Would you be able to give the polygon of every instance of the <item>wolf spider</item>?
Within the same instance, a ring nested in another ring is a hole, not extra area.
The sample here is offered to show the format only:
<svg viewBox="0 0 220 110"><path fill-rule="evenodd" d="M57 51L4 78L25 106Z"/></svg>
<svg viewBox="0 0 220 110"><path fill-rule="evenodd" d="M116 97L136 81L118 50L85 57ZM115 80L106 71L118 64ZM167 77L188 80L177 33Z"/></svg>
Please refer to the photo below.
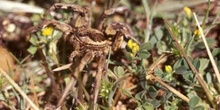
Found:
<svg viewBox="0 0 220 110"><path fill-rule="evenodd" d="M45 12L43 21L36 27L41 29L47 26L52 26L59 31L63 32L64 39L70 38L71 44L73 44L74 51L70 55L69 59L70 63L75 62L79 59L79 63L74 69L73 74L76 80L80 73L84 68L88 64L95 59L98 59L98 63L96 77L95 93L93 95L94 104L96 104L101 83L102 74L105 72L106 57L109 53L111 49L113 52L118 50L119 48L123 48L123 43L126 39L130 39L133 35L132 31L128 25L121 23L111 23L107 25L104 25L104 19L109 16L119 12L125 11L127 9L122 7L114 8L109 9L105 11L100 18L97 28L91 28L91 13L89 7L84 6L84 7L74 4L69 4L55 3L50 9ZM56 10L54 9L59 9L70 10L73 12L78 13L74 20L73 27L68 23L61 22L53 19L48 21L46 18L51 11ZM67 85L61 98L58 103L58 106L60 106L74 83L74 79L72 78L68 85ZM38 29L33 29L33 32L37 30Z"/></svg>

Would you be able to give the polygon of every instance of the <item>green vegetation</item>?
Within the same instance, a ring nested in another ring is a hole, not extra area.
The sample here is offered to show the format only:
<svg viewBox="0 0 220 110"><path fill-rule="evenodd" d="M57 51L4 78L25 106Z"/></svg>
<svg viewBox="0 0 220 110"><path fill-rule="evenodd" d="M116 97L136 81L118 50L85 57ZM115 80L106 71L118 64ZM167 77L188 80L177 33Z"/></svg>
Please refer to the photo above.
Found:
<svg viewBox="0 0 220 110"><path fill-rule="evenodd" d="M76 0L72 3L82 6L89 4L92 12L91 27L96 28L100 15L106 10L114 7L121 7L126 8L124 12L112 15L104 21L106 25L113 22L122 22L128 25L132 30L133 37L124 38L125 46L116 51L109 50L106 60L98 96L97 109L106 110L124 110L128 109L143 110L165 109L166 110L207 110L212 108L217 110L219 108L220 78L219 72L220 64L220 57L219 38L220 24L219 12L212 14L212 10L211 4L217 4L217 1L194 0L180 3L172 0L161 2L153 2L149 0L134 1L130 0L119 0L121 1L110 0L104 1L100 0L89 2L90 0L81 1ZM92 109L94 100L92 99L95 94L95 82L99 59L95 59L86 65L82 71L78 72L79 76L74 81L74 86L66 94L64 92L68 85L75 77L73 74L79 63L81 56L73 60L76 62L68 62L69 56L73 50L73 46L70 42L71 38L53 26L49 26L41 28L32 32L24 30L18 26L15 28L20 28L19 32L26 32L25 37L26 41L20 41L18 45L28 45L20 49L26 52L24 56L20 56L5 44L4 48L8 48L15 62L16 67L5 70L0 64L0 105L11 110L20 109L22 110L30 108L37 109L59 109L66 110L71 109L81 110ZM48 19L55 19L63 23L69 23L72 27L70 16L75 15L69 10L56 10L57 14L48 16ZM21 15L28 17L35 26L43 22L42 17L43 13L37 14L31 13L31 15ZM61 105L57 106L63 94L67 95ZM196 10L199 5L203 5L204 9L198 14ZM50 8L53 4L45 1L45 10ZM2 19L7 19L8 15L2 12ZM38 1L31 1L32 4L39 5ZM4 42L16 42L7 40L1 36ZM9 12L17 16L20 14L13 12ZM68 3L69 1L63 0L62 3ZM13 34L22 35L14 31ZM71 63L75 66L71 68ZM32 24L27 27L31 28ZM170 6L172 3L174 7Z"/></svg>

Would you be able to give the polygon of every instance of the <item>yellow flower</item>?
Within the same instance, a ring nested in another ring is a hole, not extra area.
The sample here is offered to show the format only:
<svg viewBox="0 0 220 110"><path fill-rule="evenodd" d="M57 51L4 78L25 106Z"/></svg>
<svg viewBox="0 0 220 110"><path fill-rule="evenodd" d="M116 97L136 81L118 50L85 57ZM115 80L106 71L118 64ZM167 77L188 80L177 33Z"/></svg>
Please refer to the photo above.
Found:
<svg viewBox="0 0 220 110"><path fill-rule="evenodd" d="M132 53L130 53L130 57L134 57L134 54Z"/></svg>
<svg viewBox="0 0 220 110"><path fill-rule="evenodd" d="M42 31L41 31L43 36L47 37L52 35L54 28L50 26L43 28Z"/></svg>
<svg viewBox="0 0 220 110"><path fill-rule="evenodd" d="M172 73L172 67L169 65L165 65L165 72L168 73Z"/></svg>
<svg viewBox="0 0 220 110"><path fill-rule="evenodd" d="M192 12L190 8L188 7L184 7L184 9L183 9L185 12L188 19L191 20L192 18Z"/></svg>
<svg viewBox="0 0 220 110"><path fill-rule="evenodd" d="M137 53L139 50L139 45L138 47L137 43L133 43L132 53Z"/></svg>
<svg viewBox="0 0 220 110"><path fill-rule="evenodd" d="M132 47L133 41L130 39L127 44L128 48L132 49Z"/></svg>
<svg viewBox="0 0 220 110"><path fill-rule="evenodd" d="M194 36L197 37L199 37L201 34L199 30L200 29L196 29L194 32Z"/></svg>
<svg viewBox="0 0 220 110"><path fill-rule="evenodd" d="M132 40L130 39L127 44L127 46L131 51L131 52L130 56L133 57L134 57L137 52L138 52L140 48L138 44Z"/></svg>

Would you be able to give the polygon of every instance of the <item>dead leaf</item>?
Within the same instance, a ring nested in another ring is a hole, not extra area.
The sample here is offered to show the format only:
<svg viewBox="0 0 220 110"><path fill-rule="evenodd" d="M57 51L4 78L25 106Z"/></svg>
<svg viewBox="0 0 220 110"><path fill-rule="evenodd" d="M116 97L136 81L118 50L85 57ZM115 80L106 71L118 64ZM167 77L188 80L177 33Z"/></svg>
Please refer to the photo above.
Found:
<svg viewBox="0 0 220 110"><path fill-rule="evenodd" d="M7 52L9 51L5 48L1 46L0 47L0 60L1 64L0 62L0 68L1 68L8 73L8 72L12 71L15 67L14 59L13 58L10 53L11 52Z"/></svg>

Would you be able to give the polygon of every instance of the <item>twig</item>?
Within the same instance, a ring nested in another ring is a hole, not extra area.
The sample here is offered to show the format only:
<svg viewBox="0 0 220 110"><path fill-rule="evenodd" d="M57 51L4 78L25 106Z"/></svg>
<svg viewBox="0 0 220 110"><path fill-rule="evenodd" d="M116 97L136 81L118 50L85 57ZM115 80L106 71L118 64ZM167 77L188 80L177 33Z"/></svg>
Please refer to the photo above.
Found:
<svg viewBox="0 0 220 110"><path fill-rule="evenodd" d="M70 81L66 87L65 88L64 92L63 92L61 97L58 102L57 107L60 107L64 101L64 100L68 94L68 93L74 84L75 80L74 79L76 78L71 77Z"/></svg>
<svg viewBox="0 0 220 110"><path fill-rule="evenodd" d="M214 59L208 45L204 34L203 30L200 25L198 21L197 17L195 13L193 13L195 19L198 27L201 34L202 39L206 48L206 50L210 59L212 65L218 81L219 84L220 82L220 76L218 68L215 61L214 60Z"/></svg>
<svg viewBox="0 0 220 110"><path fill-rule="evenodd" d="M40 47L38 50L41 58L43 62L42 63L43 67L44 66L47 76L50 78L52 87L58 99L60 96L61 95L59 90L56 84L55 79L53 75L53 72L49 67L48 63L47 63L45 55L44 55L42 50Z"/></svg>
<svg viewBox="0 0 220 110"><path fill-rule="evenodd" d="M175 89L164 82L158 77L155 76L151 74L151 76L149 76L159 83L165 87L179 97L188 103L189 102L189 98L184 95Z"/></svg>
<svg viewBox="0 0 220 110"><path fill-rule="evenodd" d="M146 29L144 30L145 32L146 33L144 42L148 42L149 40L150 35L152 31L151 32L152 26L151 24L153 13L152 16L150 16L151 12L149 9L149 6L147 1L146 0L142 0L142 3L145 11L146 21Z"/></svg>
<svg viewBox="0 0 220 110"><path fill-rule="evenodd" d="M167 55L165 54L163 54L152 64L151 65L148 69L148 71L153 71L156 66L166 61L167 59Z"/></svg>
<svg viewBox="0 0 220 110"><path fill-rule="evenodd" d="M207 87L207 86L201 75L196 69L192 63L189 58L186 54L185 52L178 42L178 40L177 40L175 35L170 27L169 23L167 22L169 21L164 20L165 24L166 27L169 32L171 37L174 41L174 43L177 48L183 56L187 62L189 66L193 72L194 73L195 73L199 82L205 93L208 98L209 102L214 106L213 99L214 101L214 99L209 90Z"/></svg>
<svg viewBox="0 0 220 110"><path fill-rule="evenodd" d="M21 89L13 80L14 79L11 79L9 75L1 68L0 67L0 72L11 84L21 95L26 101L27 99L27 101L34 110L40 110L31 100Z"/></svg>
<svg viewBox="0 0 220 110"><path fill-rule="evenodd" d="M159 59L155 61L149 68L148 72L146 74L146 78L149 74L151 76L149 77L153 79L165 87L176 95L182 99L187 102L189 102L189 98L184 95L178 91L176 90L175 89L164 82L159 78L153 75L152 74L153 71L155 67L163 62L167 59L167 56L164 54L163 54L158 58Z"/></svg>
<svg viewBox="0 0 220 110"><path fill-rule="evenodd" d="M64 101L64 100L68 94L68 93L74 84L75 80L82 80L78 78L80 73L84 68L88 62L92 59L93 59L93 56L92 55L94 54L88 53L81 59L76 59L79 61L76 61L76 64L78 64L74 69L74 74L73 72L74 78L71 78L70 81L65 88L63 93L60 99L59 100L57 105L58 107L61 106ZM82 81L77 81L80 82Z"/></svg>

